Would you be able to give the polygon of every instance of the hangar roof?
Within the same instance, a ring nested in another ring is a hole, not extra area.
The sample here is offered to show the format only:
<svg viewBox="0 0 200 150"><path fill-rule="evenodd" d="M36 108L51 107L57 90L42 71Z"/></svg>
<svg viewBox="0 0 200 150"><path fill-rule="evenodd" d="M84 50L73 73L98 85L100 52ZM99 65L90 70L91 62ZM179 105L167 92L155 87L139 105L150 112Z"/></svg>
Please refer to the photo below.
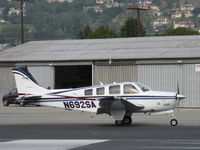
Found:
<svg viewBox="0 0 200 150"><path fill-rule="evenodd" d="M34 41L28 42L22 45L0 52L0 62L36 61L59 61L82 60L94 60L117 59L149 59L172 58L200 58L200 36L171 36L167 37L163 36L161 37L150 37L128 38L102 39L75 40L63 40L41 41Z"/></svg>

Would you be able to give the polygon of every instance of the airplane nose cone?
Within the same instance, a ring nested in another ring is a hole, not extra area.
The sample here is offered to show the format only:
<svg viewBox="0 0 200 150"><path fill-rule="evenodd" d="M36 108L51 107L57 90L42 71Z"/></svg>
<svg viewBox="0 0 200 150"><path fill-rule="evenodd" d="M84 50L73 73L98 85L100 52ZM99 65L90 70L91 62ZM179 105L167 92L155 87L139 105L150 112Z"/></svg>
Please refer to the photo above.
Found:
<svg viewBox="0 0 200 150"><path fill-rule="evenodd" d="M186 98L186 96L179 94L177 94L177 98L181 100L182 99Z"/></svg>

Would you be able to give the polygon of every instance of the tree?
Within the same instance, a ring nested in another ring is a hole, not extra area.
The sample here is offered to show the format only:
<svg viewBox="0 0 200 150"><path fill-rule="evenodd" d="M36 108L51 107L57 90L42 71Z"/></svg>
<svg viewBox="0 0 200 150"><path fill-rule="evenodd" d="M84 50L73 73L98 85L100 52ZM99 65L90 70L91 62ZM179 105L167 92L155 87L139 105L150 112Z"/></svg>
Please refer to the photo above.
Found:
<svg viewBox="0 0 200 150"><path fill-rule="evenodd" d="M161 4L161 0L153 0L152 3L157 5L160 6Z"/></svg>
<svg viewBox="0 0 200 150"><path fill-rule="evenodd" d="M82 39L91 39L106 38L116 38L117 36L117 34L115 30L106 25L99 26L99 27L95 29L97 30L92 31L91 27L88 25L87 25L80 31L79 32L79 33L77 37L77 38Z"/></svg>
<svg viewBox="0 0 200 150"><path fill-rule="evenodd" d="M33 16L33 21L32 23L35 28L34 36L35 38L40 40L43 39L53 39L54 37L54 30L55 32L54 23L54 16L46 12L38 12L37 15Z"/></svg>
<svg viewBox="0 0 200 150"><path fill-rule="evenodd" d="M200 14L200 8L194 8L194 11L193 12L196 16Z"/></svg>
<svg viewBox="0 0 200 150"><path fill-rule="evenodd" d="M20 40L20 26L16 24L12 24L6 23L6 24L2 26L2 29L0 33L0 42L5 41L7 43L18 43ZM29 32L31 31L29 26L25 25L24 28L24 33L26 38L24 39L28 40L32 39L32 34Z"/></svg>
<svg viewBox="0 0 200 150"><path fill-rule="evenodd" d="M121 28L120 29L121 37L134 37L138 36L137 25L137 20L135 18L131 17L129 17L125 22ZM141 24L142 33L141 31L143 37L144 35L145 37L145 30L143 26Z"/></svg>
<svg viewBox="0 0 200 150"><path fill-rule="evenodd" d="M170 29L164 33L160 35L164 36L168 36L179 35L198 35L199 33L199 32L194 30L183 27L179 27L175 29Z"/></svg>
<svg viewBox="0 0 200 150"><path fill-rule="evenodd" d="M80 29L86 24L91 23L91 19L88 15L88 14L83 13L79 12L65 12L67 13L63 13L59 15L57 19L58 19L57 21L59 25L59 26L65 35L67 35L67 37L75 38L79 31L79 29Z"/></svg>
<svg viewBox="0 0 200 150"><path fill-rule="evenodd" d="M115 30L110 28L110 27L106 25L103 25L99 27L92 33L91 38L97 39L98 38L116 38L117 36L117 34Z"/></svg>
<svg viewBox="0 0 200 150"><path fill-rule="evenodd" d="M86 39L91 38L92 30L89 24L88 24L83 28L85 29L80 30L77 37L79 39Z"/></svg>
<svg viewBox="0 0 200 150"><path fill-rule="evenodd" d="M6 41L7 43L7 41L12 43L16 43L14 42L21 40L19 39L20 37L19 27L18 25L6 24L3 28L0 34L0 37L1 41Z"/></svg>

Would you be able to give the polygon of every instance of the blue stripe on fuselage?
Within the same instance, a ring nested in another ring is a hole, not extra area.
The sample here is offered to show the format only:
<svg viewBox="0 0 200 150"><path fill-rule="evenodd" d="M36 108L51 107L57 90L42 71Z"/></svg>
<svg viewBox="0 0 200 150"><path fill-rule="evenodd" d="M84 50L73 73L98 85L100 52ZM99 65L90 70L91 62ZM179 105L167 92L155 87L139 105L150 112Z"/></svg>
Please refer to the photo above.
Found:
<svg viewBox="0 0 200 150"><path fill-rule="evenodd" d="M71 101L87 101L87 99L85 100L86 99L71 98L44 98L46 99L34 100L26 100L26 102L34 103L35 101L35 103L40 102L56 102ZM141 100L174 100L177 98L173 97L121 97L126 99L129 100L136 100L134 101ZM96 98L98 97L81 97L84 98L92 98L97 100L101 98L100 97Z"/></svg>

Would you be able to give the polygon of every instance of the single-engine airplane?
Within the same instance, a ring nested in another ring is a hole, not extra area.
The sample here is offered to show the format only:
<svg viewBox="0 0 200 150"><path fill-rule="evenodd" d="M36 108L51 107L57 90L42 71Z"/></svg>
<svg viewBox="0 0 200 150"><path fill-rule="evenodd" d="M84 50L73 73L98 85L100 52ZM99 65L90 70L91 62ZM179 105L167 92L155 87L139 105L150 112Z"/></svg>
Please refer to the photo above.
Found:
<svg viewBox="0 0 200 150"><path fill-rule="evenodd" d="M133 122L131 117L133 113L165 114L171 114L172 119L171 119L170 123L172 126L176 126L178 122L175 118L174 113L174 109L185 96L180 94L178 89L178 93L172 92L167 92L153 91L145 85L137 82L126 82L100 85L69 89L46 89L40 86L34 78L29 71L27 67L16 67L12 69L12 73L14 74L19 96L22 102L38 105L48 106L53 107L63 108L67 110L77 110L84 111L93 112L97 114L108 114L112 116L115 120L115 125L129 125Z"/></svg>

